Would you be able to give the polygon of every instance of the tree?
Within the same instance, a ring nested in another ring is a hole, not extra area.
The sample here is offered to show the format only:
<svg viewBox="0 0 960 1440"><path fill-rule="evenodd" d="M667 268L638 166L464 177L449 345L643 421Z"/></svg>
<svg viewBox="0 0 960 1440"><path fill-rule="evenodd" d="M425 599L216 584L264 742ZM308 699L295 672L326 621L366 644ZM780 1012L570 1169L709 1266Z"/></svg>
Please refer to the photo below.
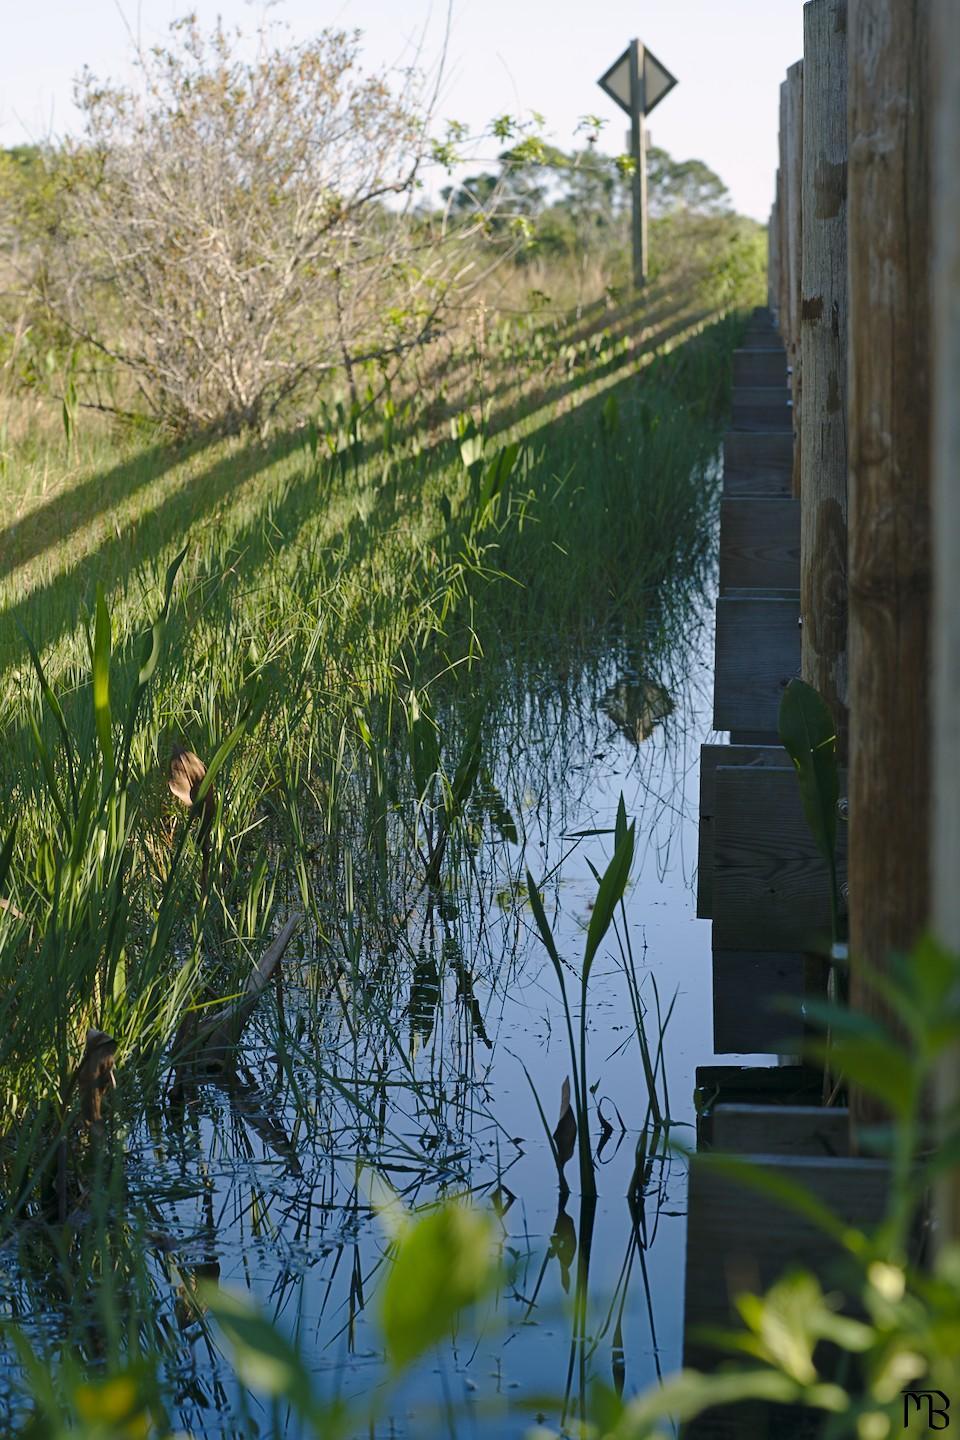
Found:
<svg viewBox="0 0 960 1440"><path fill-rule="evenodd" d="M275 45L265 32L253 59L245 58L242 37L219 26L208 36L192 17L174 24L168 44L138 55L139 87L104 85L86 71L77 88L86 134L74 151L75 177L66 198L69 219L50 272L49 300L77 336L132 378L149 411L170 429L266 427L284 402L315 387L329 370L342 366L352 385L354 366L371 357L388 364L427 336L458 278L456 248L466 232L416 210L420 171L430 152L427 109L413 77L397 95L384 76L358 70L358 36L328 29L303 45Z"/></svg>
<svg viewBox="0 0 960 1440"><path fill-rule="evenodd" d="M681 162L676 161L664 150L651 145L648 150L648 202L651 216L657 218L681 211L697 214L712 215L729 213L732 209L728 190L721 179L704 162L694 159Z"/></svg>

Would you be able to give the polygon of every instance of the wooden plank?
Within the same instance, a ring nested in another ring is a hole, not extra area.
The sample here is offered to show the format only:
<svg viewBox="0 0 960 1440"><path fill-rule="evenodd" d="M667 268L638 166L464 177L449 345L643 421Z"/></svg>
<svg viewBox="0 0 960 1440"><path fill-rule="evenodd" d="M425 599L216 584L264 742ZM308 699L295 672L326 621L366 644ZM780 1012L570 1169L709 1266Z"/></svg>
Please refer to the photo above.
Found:
<svg viewBox="0 0 960 1440"><path fill-rule="evenodd" d="M850 1150L849 1109L839 1106L790 1106L729 1104L714 1106L712 1140L714 1150L730 1154L803 1155L829 1157L849 1156Z"/></svg>
<svg viewBox="0 0 960 1440"><path fill-rule="evenodd" d="M929 5L896 4L889 0L850 0L848 46L849 201L849 465L848 486L850 785L850 999L853 1006L896 1025L896 1019L873 981L894 952L908 952L930 920L930 701L931 567L930 563L931 373L929 110L930 84ZM866 1123L887 1118L876 1102L852 1098L852 1108ZM955 754L948 783L957 783Z"/></svg>
<svg viewBox="0 0 960 1440"><path fill-rule="evenodd" d="M724 437L723 454L725 469L743 471L755 468L766 470L783 470L789 478L792 465L792 437L782 431L728 431Z"/></svg>
<svg viewBox="0 0 960 1440"><path fill-rule="evenodd" d="M960 330L960 200L960 91L954 81L956 58L960 51L960 10L954 0L934 0L934 117L932 142L934 379L933 474L933 713L932 778L933 803L932 882L932 921L939 940L953 953L960 953L960 887L957 883L957 858L960 853L960 787L957 783L957 758L960 753L960 487L957 482L960 471ZM938 1243L960 1242L960 1171L953 1166L937 1189L936 1204ZM939 1107L955 1114L960 1098L960 1054L952 1046L945 1056L939 1080Z"/></svg>
<svg viewBox="0 0 960 1440"><path fill-rule="evenodd" d="M733 383L735 387L750 386L778 386L782 392L786 390L787 378L786 358L782 348L761 347L752 345L748 348L741 348L733 353Z"/></svg>
<svg viewBox="0 0 960 1440"><path fill-rule="evenodd" d="M759 731L776 734L780 698L789 680L800 672L799 601L785 598L752 599L720 596L716 608L716 654L714 708L714 728L721 731L740 730Z"/></svg>
<svg viewBox="0 0 960 1440"><path fill-rule="evenodd" d="M805 1217L783 1206L772 1196L738 1182L712 1165L709 1157L697 1156L691 1161L686 1256L684 1364L704 1369L717 1361L716 1353L693 1335L698 1327L728 1326L734 1318L733 1298L740 1292L764 1292L783 1272L785 1263L813 1270L827 1287L846 1255L839 1245ZM754 1154L743 1157L761 1165L772 1176L805 1188L840 1221L866 1230L879 1223L885 1213L890 1187L889 1165L883 1160Z"/></svg>
<svg viewBox="0 0 960 1440"><path fill-rule="evenodd" d="M831 921L828 870L817 850L802 810L796 774L793 768L717 767L715 777L714 866L712 897L714 948L825 952L829 949ZM846 826L838 826L838 872L842 884L846 867Z"/></svg>
<svg viewBox="0 0 960 1440"><path fill-rule="evenodd" d="M800 952L716 949L713 953L713 1018L714 1050L715 1054L797 1054L805 1039L805 1028L799 1010L806 988L806 957ZM794 1013L785 1013L778 1007L782 1001L790 1004Z"/></svg>
<svg viewBox="0 0 960 1440"><path fill-rule="evenodd" d="M724 497L721 507L719 584L721 592L734 588L751 588L772 590L800 590L800 502L790 498L762 497Z"/></svg>
<svg viewBox="0 0 960 1440"><path fill-rule="evenodd" d="M709 918L712 914L712 892L714 861L714 833L716 794L715 776L718 766L751 766L755 768L782 768L789 764L786 752L780 744L730 744L703 744L700 753L700 818L698 847L697 914L699 918Z"/></svg>
<svg viewBox="0 0 960 1440"><path fill-rule="evenodd" d="M804 7L805 54L804 93L802 277L803 289L800 311L800 349L805 403L800 418L802 674L830 706L844 755L846 750L847 638L847 95L846 0L813 0Z"/></svg>
<svg viewBox="0 0 960 1440"><path fill-rule="evenodd" d="M778 387L764 386L743 386L733 389L731 423L733 429L792 431L792 416L787 392Z"/></svg>
<svg viewBox="0 0 960 1440"><path fill-rule="evenodd" d="M712 1115L716 1106L723 1103L773 1104L780 1105L809 1105L821 1102L823 1083L822 1072L808 1065L751 1066L747 1065L713 1064L697 1067L695 1074L695 1099L698 1116L698 1146L712 1144Z"/></svg>
<svg viewBox="0 0 960 1440"><path fill-rule="evenodd" d="M789 472L781 470L752 470L725 470L723 480L723 497L735 498L763 497L772 499L783 498L793 498Z"/></svg>
<svg viewBox="0 0 960 1440"><path fill-rule="evenodd" d="M756 330L746 332L744 336L744 348L783 351L783 340L776 328L772 328L768 330Z"/></svg>

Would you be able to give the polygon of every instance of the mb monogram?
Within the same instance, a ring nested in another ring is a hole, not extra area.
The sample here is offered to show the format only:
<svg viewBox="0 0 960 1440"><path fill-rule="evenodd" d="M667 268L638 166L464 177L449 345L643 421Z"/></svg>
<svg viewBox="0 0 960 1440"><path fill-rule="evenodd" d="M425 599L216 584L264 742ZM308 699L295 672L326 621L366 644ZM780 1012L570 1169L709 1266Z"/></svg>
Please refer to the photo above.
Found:
<svg viewBox="0 0 960 1440"><path fill-rule="evenodd" d="M941 1431L949 1428L950 1422L949 1414L950 1402L949 1398L943 1391L933 1389L927 1390L903 1391L903 1430L917 1430L918 1426L914 1417L926 1411L926 1418L925 1422L927 1431Z"/></svg>

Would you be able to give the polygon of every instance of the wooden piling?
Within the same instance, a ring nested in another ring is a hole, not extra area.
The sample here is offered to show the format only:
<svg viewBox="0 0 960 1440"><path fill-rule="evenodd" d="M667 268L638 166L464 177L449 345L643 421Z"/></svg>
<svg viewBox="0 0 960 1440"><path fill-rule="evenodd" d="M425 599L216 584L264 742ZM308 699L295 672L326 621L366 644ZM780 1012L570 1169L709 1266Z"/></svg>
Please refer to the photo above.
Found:
<svg viewBox="0 0 960 1440"><path fill-rule="evenodd" d="M804 395L799 420L800 441L802 677L821 694L834 715L842 754L846 747L847 715L847 190L847 0L811 0L804 6L804 34L800 352Z"/></svg>
<svg viewBox="0 0 960 1440"><path fill-rule="evenodd" d="M887 1014L869 983L870 972L882 969L892 951L909 949L928 920L930 719L928 692L930 597L930 262L928 116L930 3L902 4L900 0L848 0L849 263L849 697L850 715L849 894L852 1004L870 1015ZM854 1106L860 1118L873 1118L874 1109L859 1095Z"/></svg>
<svg viewBox="0 0 960 1440"><path fill-rule="evenodd" d="M791 389L794 444L793 493L798 496L800 488L800 459L801 451L799 421L802 408L802 382L800 344L801 268L803 222L802 193L803 113L804 63L801 59L788 69L786 84L786 186L789 197L789 221L787 265L787 299L788 311L787 360L791 370Z"/></svg>
<svg viewBox="0 0 960 1440"><path fill-rule="evenodd" d="M780 178L778 169L775 179L775 196L768 223L768 307L776 318L779 294L779 237L780 217L779 213L780 195Z"/></svg>
<svg viewBox="0 0 960 1440"><path fill-rule="evenodd" d="M933 0L932 230L934 255L932 301L934 373L933 392L933 580L934 584L932 765L933 771L932 856L932 921L936 935L953 953L960 955L960 885L957 878L960 853L960 786L956 772L960 751L960 391L960 90L956 77L957 57L960 53L960 11L955 0ZM945 1176L936 1199L937 1243L941 1245L960 1241L960 1178L955 1167ZM960 1100L960 1056L955 1048L947 1057L941 1072L940 1105L945 1113Z"/></svg>
<svg viewBox="0 0 960 1440"><path fill-rule="evenodd" d="M778 212L779 222L778 245L779 265L778 274L777 317L779 331L785 347L789 353L789 332L790 318L789 295L789 237L791 224L790 207L790 191L787 180L788 82L784 80L781 84L779 98L779 164L778 173L779 197Z"/></svg>

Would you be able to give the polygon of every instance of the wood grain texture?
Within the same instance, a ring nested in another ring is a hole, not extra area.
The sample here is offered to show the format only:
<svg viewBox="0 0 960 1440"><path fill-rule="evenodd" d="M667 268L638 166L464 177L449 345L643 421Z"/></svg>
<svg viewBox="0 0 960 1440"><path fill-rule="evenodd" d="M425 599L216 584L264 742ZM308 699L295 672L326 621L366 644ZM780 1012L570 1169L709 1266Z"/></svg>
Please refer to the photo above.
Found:
<svg viewBox="0 0 960 1440"><path fill-rule="evenodd" d="M896 950L908 950L929 920L930 713L929 690L931 595L930 534L930 362L929 3L925 0L849 0L848 132L849 136L849 498L850 934L852 1004L875 1014L884 1009L866 979ZM864 1119L879 1114L859 1096L851 1108Z"/></svg>
<svg viewBox="0 0 960 1440"><path fill-rule="evenodd" d="M794 768L717 767L715 778L714 865L712 897L714 948L811 951L824 954L829 948L831 920L828 870L814 843L801 806L798 783ZM838 868L842 882L846 869L846 834L843 825L838 830Z"/></svg>
<svg viewBox="0 0 960 1440"><path fill-rule="evenodd" d="M789 193L788 276L789 329L787 347L787 358L791 371L792 416L794 437L793 485L795 494L799 495L801 440L799 424L802 407L802 376L800 346L801 269L803 223L802 182L804 62L800 60L787 70L787 128L786 147L787 161L786 180Z"/></svg>
<svg viewBox="0 0 960 1440"><path fill-rule="evenodd" d="M800 502L791 498L746 498L724 497L721 503L720 554L719 580L721 592L742 587L772 590L800 590Z"/></svg>
<svg viewBox="0 0 960 1440"><path fill-rule="evenodd" d="M768 305L775 319L779 292L779 229L780 223L779 212L780 178L778 169L775 177L774 194L775 198L771 209L767 231L768 269Z"/></svg>
<svg viewBox="0 0 960 1440"><path fill-rule="evenodd" d="M798 674L800 661L799 601L782 598L749 599L741 597L719 597L716 608L716 648L714 710L714 727L719 730L748 730L776 734L780 698L789 680Z"/></svg>
<svg viewBox="0 0 960 1440"><path fill-rule="evenodd" d="M777 316L778 328L786 350L789 351L790 315L789 290L789 237L791 225L790 202L791 196L788 181L787 133L788 127L788 83L785 79L780 85L779 96L778 158L779 200L779 252L780 260Z"/></svg>
<svg viewBox="0 0 960 1440"><path fill-rule="evenodd" d="M772 1054L787 1055L799 1053L804 1037L804 1028L799 1008L805 992L806 958L802 953L760 950L718 950L713 951L713 1018L714 1050L715 1054ZM777 1007L782 1003L789 1005L793 1013L786 1013Z"/></svg>
<svg viewBox="0 0 960 1440"><path fill-rule="evenodd" d="M802 1155L826 1157L840 1157L849 1155L849 1113L845 1107L724 1104L714 1108L712 1143L717 1151L733 1154Z"/></svg>
<svg viewBox="0 0 960 1440"><path fill-rule="evenodd" d="M723 445L725 470L742 472L757 469L782 471L789 480L792 463L792 436L782 431L731 431L725 433Z"/></svg>
<svg viewBox="0 0 960 1440"><path fill-rule="evenodd" d="M755 495L765 495L771 497L788 497L792 495L791 476L792 437L788 432L740 431L727 431L723 443L724 464L723 479L723 494L731 497Z"/></svg>
<svg viewBox="0 0 960 1440"><path fill-rule="evenodd" d="M934 0L933 85L934 117L932 138L933 194L933 319L934 323L933 554L934 605L933 628L933 739L932 919L936 934L954 953L960 953L960 789L956 767L960 752L960 403L960 98L955 71L960 48L960 9L954 0ZM944 1243L960 1241L960 1175L955 1168L937 1193L936 1210L939 1232ZM960 1100L960 1055L949 1054L940 1076L940 1106L946 1111Z"/></svg>
<svg viewBox="0 0 960 1440"><path fill-rule="evenodd" d="M698 853L697 914L699 918L710 918L712 914L712 894L714 863L714 844L716 801L716 772L718 767L742 765L757 768L784 768L790 763L783 747L778 744L707 744L700 747L700 815Z"/></svg>
<svg viewBox="0 0 960 1440"><path fill-rule="evenodd" d="M743 1291L762 1292L782 1274L785 1260L796 1266L810 1268L827 1286L843 1256L839 1246L810 1221L712 1167L708 1157L695 1157L691 1164L686 1257L684 1364L700 1367L716 1362L716 1354L693 1338L697 1326L726 1326L733 1318L732 1298ZM889 1169L885 1161L807 1156L754 1154L748 1157L771 1174L805 1187L840 1220L867 1230L883 1217L889 1188Z"/></svg>
<svg viewBox="0 0 960 1440"><path fill-rule="evenodd" d="M742 348L735 351L733 357L733 386L778 386L783 392L787 385L786 355L780 346L761 347L750 344L748 348Z"/></svg>
<svg viewBox="0 0 960 1440"><path fill-rule="evenodd" d="M802 293L800 309L800 348L804 401L800 418L802 675L828 703L837 726L841 753L846 754L847 708L847 0L812 0L804 6L804 70L802 186Z"/></svg>
<svg viewBox="0 0 960 1440"><path fill-rule="evenodd" d="M746 429L770 431L792 431L792 421L788 390L779 387L763 386L740 386L734 388L732 397L731 428L742 430Z"/></svg>

